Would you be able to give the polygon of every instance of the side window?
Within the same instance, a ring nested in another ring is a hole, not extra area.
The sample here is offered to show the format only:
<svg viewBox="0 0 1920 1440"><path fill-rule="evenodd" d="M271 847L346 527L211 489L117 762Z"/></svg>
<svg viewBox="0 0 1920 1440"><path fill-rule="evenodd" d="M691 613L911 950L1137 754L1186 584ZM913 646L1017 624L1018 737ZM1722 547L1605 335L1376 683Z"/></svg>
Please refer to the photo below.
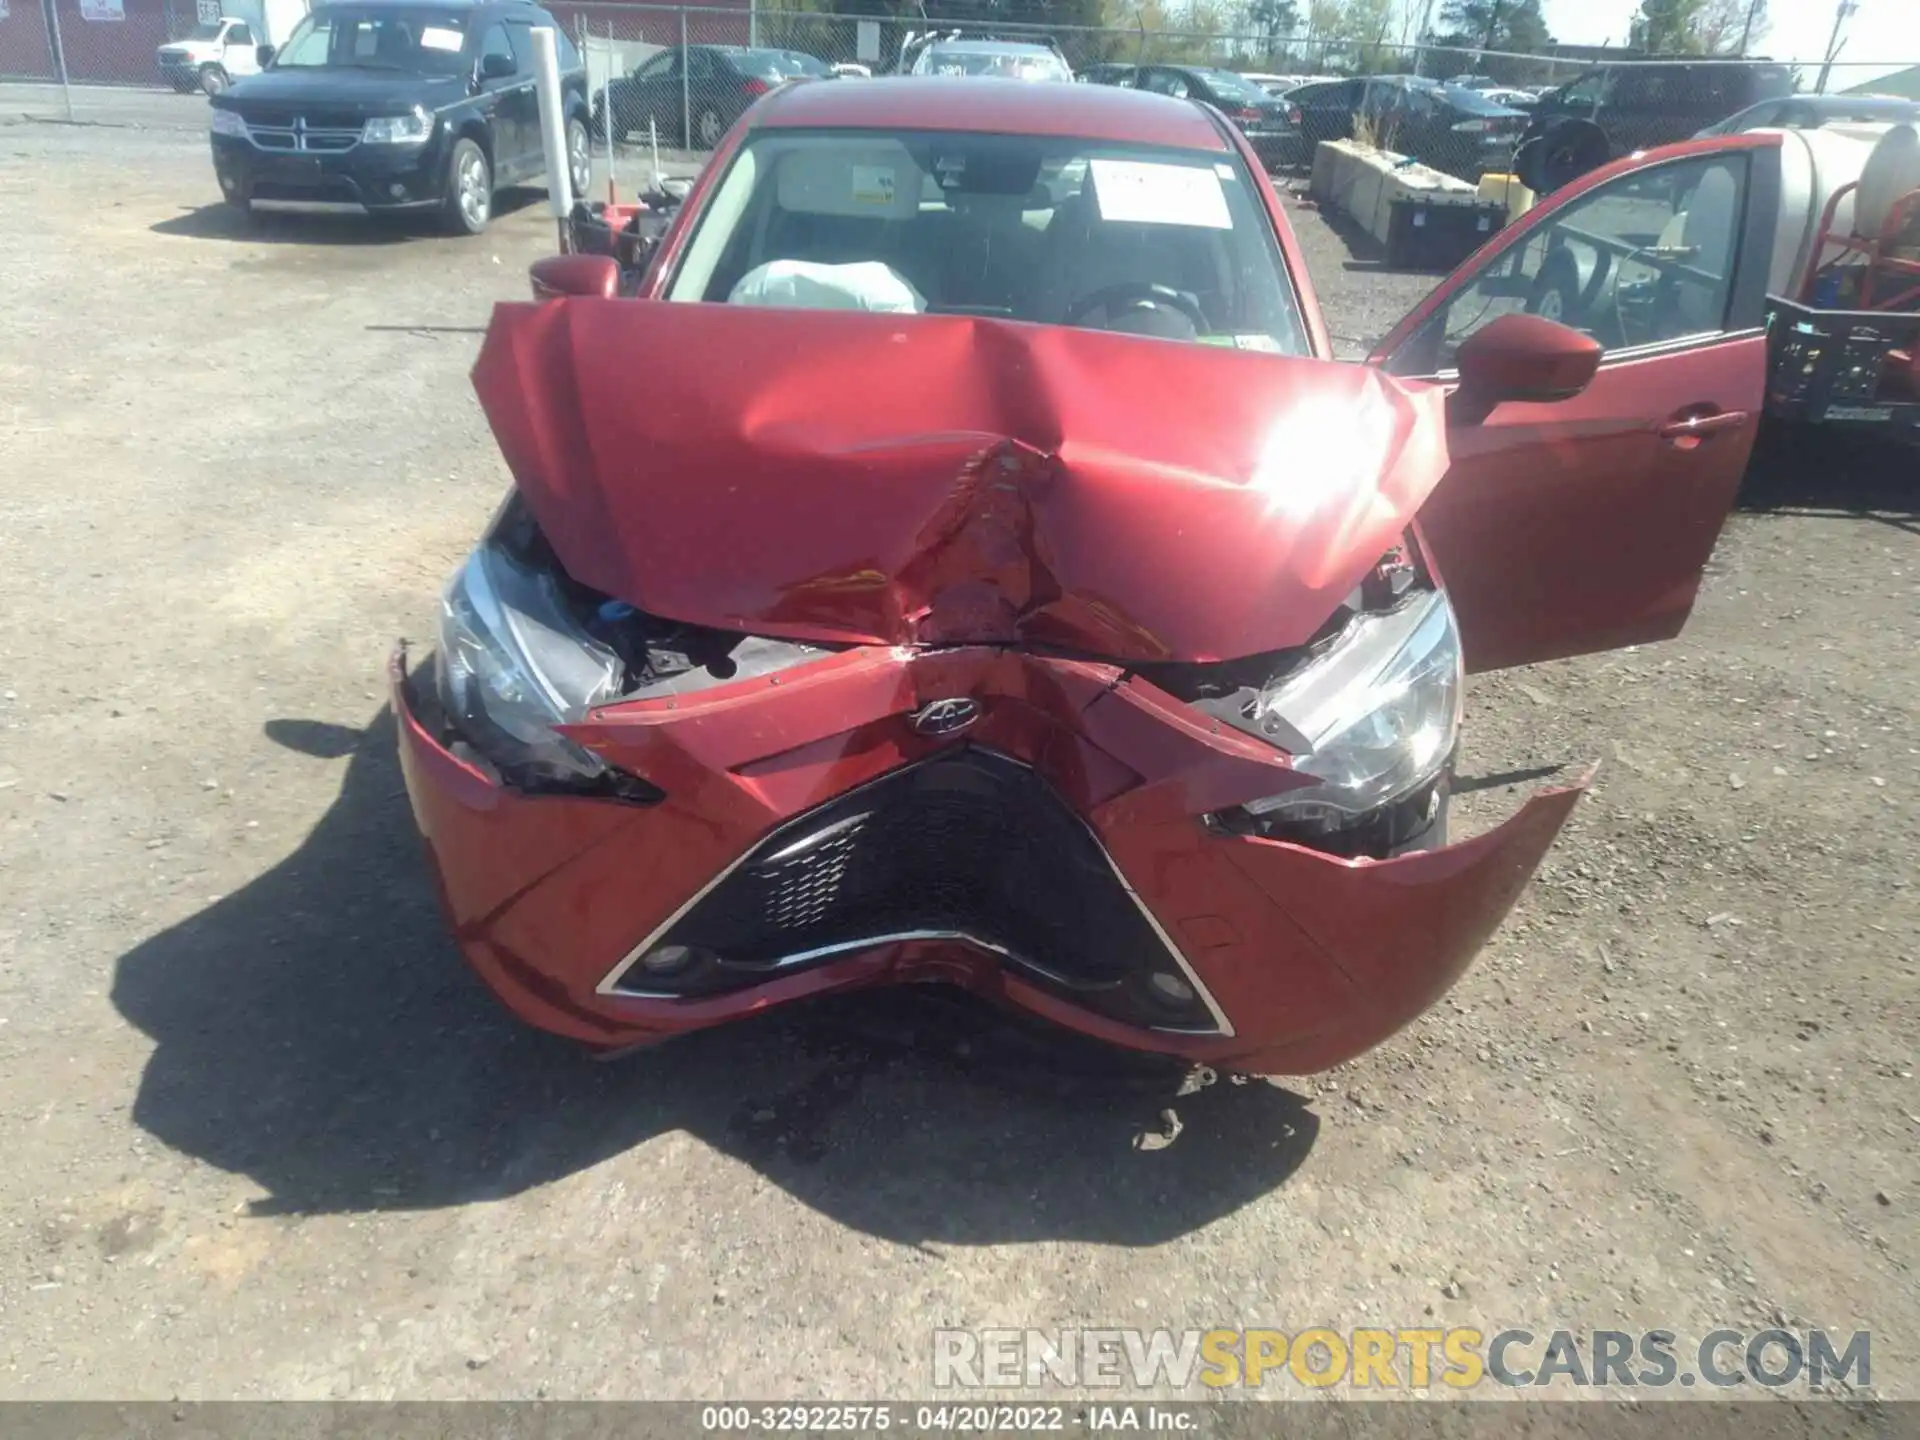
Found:
<svg viewBox="0 0 1920 1440"><path fill-rule="evenodd" d="M633 72L635 78L642 80L658 80L678 75L679 51L665 51L648 59Z"/></svg>
<svg viewBox="0 0 1920 1440"><path fill-rule="evenodd" d="M567 29L553 16L543 11L540 16L540 23L548 26L554 30L559 67L564 73L582 68L581 57ZM531 66L530 26L518 25L510 28L510 35L517 49L522 37L519 32L526 31L529 58L525 66L530 72Z"/></svg>
<svg viewBox="0 0 1920 1440"><path fill-rule="evenodd" d="M255 43L253 39L248 25L244 23L237 23L230 27L226 35L225 43L229 45L251 46Z"/></svg>
<svg viewBox="0 0 1920 1440"><path fill-rule="evenodd" d="M483 36L480 54L482 63L490 57L498 55L514 63L515 57L504 26L496 24L489 27Z"/></svg>
<svg viewBox="0 0 1920 1440"><path fill-rule="evenodd" d="M535 68L530 23L510 21L506 23L507 36L517 69L522 75L533 75ZM563 33L556 28L556 56L560 70L564 72L570 68L564 52L558 43Z"/></svg>
<svg viewBox="0 0 1920 1440"><path fill-rule="evenodd" d="M686 67L690 81L697 83L713 79L715 74L716 62L711 54L705 51L696 50L689 53L686 58Z"/></svg>
<svg viewBox="0 0 1920 1440"><path fill-rule="evenodd" d="M1566 324L1597 339L1608 353L1725 330L1737 241L1745 211L1748 163L1743 155L1720 155L1665 164L1625 175L1590 192L1523 234L1470 278L1387 362L1392 374L1417 375L1452 370L1460 344L1492 320L1522 311Z"/></svg>

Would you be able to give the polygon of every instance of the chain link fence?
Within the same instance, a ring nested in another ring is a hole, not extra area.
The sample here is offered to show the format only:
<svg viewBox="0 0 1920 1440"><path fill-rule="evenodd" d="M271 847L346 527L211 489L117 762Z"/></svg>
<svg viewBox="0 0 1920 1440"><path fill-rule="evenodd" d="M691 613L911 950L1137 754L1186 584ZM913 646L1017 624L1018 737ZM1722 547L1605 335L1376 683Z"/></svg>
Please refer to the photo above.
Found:
<svg viewBox="0 0 1920 1440"><path fill-rule="evenodd" d="M1399 140L1441 126L1452 136L1474 136L1475 114L1428 114L1406 93L1422 88L1378 83L1387 76L1465 82L1530 123L1536 115L1574 116L1599 122L1619 150L1684 138L1757 101L1798 94L1871 90L1882 80L1897 93L1920 101L1920 56L1901 74L1893 57L1874 63L1648 60L1620 51L1567 49L1530 54L1169 28L958 24L970 32L1045 43L1057 49L1080 79L1199 95L1230 111L1231 72L1269 83L1346 80L1347 87L1318 93L1319 119L1305 126L1301 161L1316 141L1356 131ZM884 75L894 72L922 20L752 8L721 3L677 6L558 0L548 6L586 56L600 143L705 152L764 90L800 75ZM251 67L251 42L234 49L233 73L213 78L176 68L164 71L157 51L195 31L220 33L218 0L0 0L0 81L39 82L42 111L84 119L134 117L129 123L204 123L204 108L186 101L132 105L109 91L192 89L237 78ZM1453 140L1437 158L1456 173L1476 168L1486 147L1477 140Z"/></svg>

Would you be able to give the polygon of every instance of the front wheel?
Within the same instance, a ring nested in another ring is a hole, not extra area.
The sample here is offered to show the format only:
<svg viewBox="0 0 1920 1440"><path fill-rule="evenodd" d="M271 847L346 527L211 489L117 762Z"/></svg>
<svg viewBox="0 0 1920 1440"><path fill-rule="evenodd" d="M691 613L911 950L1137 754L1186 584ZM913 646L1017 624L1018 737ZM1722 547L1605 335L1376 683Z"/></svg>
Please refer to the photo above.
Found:
<svg viewBox="0 0 1920 1440"><path fill-rule="evenodd" d="M577 116L573 116L566 123L566 148L572 197L577 202L583 198L591 182L591 152L587 125Z"/></svg>
<svg viewBox="0 0 1920 1440"><path fill-rule="evenodd" d="M699 147L705 149L714 149L725 132L725 124L717 111L711 107L703 107L695 117L695 136Z"/></svg>
<svg viewBox="0 0 1920 1440"><path fill-rule="evenodd" d="M229 77L222 67L212 64L201 66L198 75L199 89L208 96L216 95L227 89L230 83Z"/></svg>
<svg viewBox="0 0 1920 1440"><path fill-rule="evenodd" d="M484 151L472 138L462 138L454 145L449 161L447 189L443 205L443 218L447 228L456 235L478 235L484 232L491 218L492 182L491 168Z"/></svg>

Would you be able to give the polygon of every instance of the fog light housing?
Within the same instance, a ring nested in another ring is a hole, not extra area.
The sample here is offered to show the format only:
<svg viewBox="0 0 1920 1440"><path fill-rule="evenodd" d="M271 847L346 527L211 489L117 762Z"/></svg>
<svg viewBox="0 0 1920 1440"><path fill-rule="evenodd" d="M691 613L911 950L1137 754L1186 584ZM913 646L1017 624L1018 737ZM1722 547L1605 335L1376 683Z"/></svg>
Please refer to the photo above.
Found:
<svg viewBox="0 0 1920 1440"><path fill-rule="evenodd" d="M1183 977L1168 971L1154 971L1148 975L1148 988L1156 1000L1177 1007L1184 1007L1193 1003L1197 995L1192 985Z"/></svg>
<svg viewBox="0 0 1920 1440"><path fill-rule="evenodd" d="M388 191L390 198L397 200L405 200L407 193L405 185L399 182L393 182L389 184Z"/></svg>
<svg viewBox="0 0 1920 1440"><path fill-rule="evenodd" d="M661 978L683 974L693 969L699 962L708 957L706 952L697 947L669 943L658 946L643 955L639 963L642 970L651 975Z"/></svg>

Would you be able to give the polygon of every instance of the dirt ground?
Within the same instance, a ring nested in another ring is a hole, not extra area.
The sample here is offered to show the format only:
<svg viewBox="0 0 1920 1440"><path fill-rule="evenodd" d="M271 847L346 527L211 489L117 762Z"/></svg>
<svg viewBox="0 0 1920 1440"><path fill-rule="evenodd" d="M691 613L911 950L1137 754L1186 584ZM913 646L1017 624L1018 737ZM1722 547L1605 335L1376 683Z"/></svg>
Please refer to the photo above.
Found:
<svg viewBox="0 0 1920 1440"><path fill-rule="evenodd" d="M1920 1397L1920 982L1920 732L1920 475L1887 459L1813 451L1776 466L1726 532L1693 623L1676 643L1474 681L1463 764L1465 819L1483 824L1556 766L1602 760L1601 779L1503 932L1447 1001L1372 1056L1323 1078L1173 1092L1166 1076L1122 1074L923 995L833 1008L692 1039L609 1066L518 1026L470 980L442 930L399 781L382 672L394 636L429 637L437 588L499 500L505 476L465 377L492 301L518 295L551 230L534 203L473 242L291 221L248 236L218 215L204 141L192 133L0 123L0 617L0 1393L3 1397L926 1397L935 1325L1604 1328L1872 1328L1873 1391ZM1302 211L1318 283L1350 354L1430 283L1377 270ZM1171 1104L1185 1124L1165 1150L1132 1147Z"/></svg>

